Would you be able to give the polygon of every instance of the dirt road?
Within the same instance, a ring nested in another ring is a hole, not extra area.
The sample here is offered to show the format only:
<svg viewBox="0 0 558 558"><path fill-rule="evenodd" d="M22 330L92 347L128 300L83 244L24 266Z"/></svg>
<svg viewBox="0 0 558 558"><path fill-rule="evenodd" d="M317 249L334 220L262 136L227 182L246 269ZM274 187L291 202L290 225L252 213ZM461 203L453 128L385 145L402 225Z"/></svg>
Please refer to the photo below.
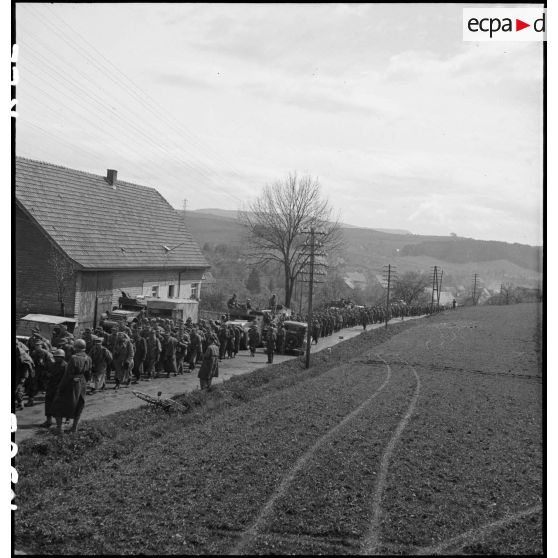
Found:
<svg viewBox="0 0 558 558"><path fill-rule="evenodd" d="M199 389L199 381L196 372L169 378L160 378L150 381L142 381L136 385L114 391L110 383L107 390L87 397L82 417L83 421L109 415L119 411L137 408L145 403L131 393L133 389L155 396L160 390L165 398ZM267 356L260 347L253 359L249 355L249 351L241 351L235 359L228 359L220 362L220 377L215 379L213 383L219 383L233 376L245 374L263 366L267 366ZM16 433L16 443L36 434L41 429L39 425L45 421L44 410L44 395L40 394L36 399L36 404L17 413L17 419L18 429ZM312 352L316 352L333 346L343 340L352 338L362 333L362 326L344 329L328 337L320 339L318 344L312 346ZM280 363L297 357L275 354L274 363ZM384 326L382 324L369 325L368 330ZM414 317L406 319L417 319ZM401 320L392 320L398 322Z"/></svg>

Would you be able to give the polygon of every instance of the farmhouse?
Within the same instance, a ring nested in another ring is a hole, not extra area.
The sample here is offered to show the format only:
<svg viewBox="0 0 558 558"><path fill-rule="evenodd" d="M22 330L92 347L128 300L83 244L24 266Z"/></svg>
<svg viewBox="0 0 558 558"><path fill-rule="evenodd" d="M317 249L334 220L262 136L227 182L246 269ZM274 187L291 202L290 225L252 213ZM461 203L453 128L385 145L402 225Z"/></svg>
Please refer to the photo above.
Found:
<svg viewBox="0 0 558 558"><path fill-rule="evenodd" d="M122 292L133 297L140 295L169 298L199 298L202 278L209 266L182 219L156 189L118 180L116 170L108 170L106 177L19 157L16 161L15 254L16 288L16 320L29 313L73 316L83 328L97 324L101 314L117 305Z"/></svg>
<svg viewBox="0 0 558 558"><path fill-rule="evenodd" d="M440 291L439 301L440 305L446 306L451 304L455 297L453 293L449 291ZM430 298L432 295L432 287L428 287L423 290ZM435 291L435 297L438 295Z"/></svg>
<svg viewBox="0 0 558 558"><path fill-rule="evenodd" d="M367 282L366 278L363 273L359 272L346 272L344 278L343 278L346 285L353 290L357 288L362 289L366 287Z"/></svg>

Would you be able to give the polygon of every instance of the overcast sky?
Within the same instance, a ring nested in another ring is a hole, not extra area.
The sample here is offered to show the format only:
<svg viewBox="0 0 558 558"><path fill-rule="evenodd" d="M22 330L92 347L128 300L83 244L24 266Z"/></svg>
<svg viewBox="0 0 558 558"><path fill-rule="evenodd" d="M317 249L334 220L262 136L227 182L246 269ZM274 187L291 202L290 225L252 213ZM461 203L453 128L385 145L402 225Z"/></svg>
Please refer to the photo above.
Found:
<svg viewBox="0 0 558 558"><path fill-rule="evenodd" d="M346 223L365 227L406 229L417 234L447 234L531 244L542 244L542 47L540 43L462 42L462 5L342 5L16 4L19 80L16 154L101 174L114 167L120 179L156 187L178 209L186 198L188 209L215 207L235 210L258 194L262 186L295 171L319 177L324 193Z"/></svg>

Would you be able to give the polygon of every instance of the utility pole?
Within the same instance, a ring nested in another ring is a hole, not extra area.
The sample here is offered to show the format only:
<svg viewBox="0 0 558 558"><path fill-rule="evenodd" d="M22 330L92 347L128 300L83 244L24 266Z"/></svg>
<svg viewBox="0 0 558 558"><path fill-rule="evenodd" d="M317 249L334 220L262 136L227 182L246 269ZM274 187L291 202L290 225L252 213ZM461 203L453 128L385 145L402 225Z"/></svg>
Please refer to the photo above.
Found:
<svg viewBox="0 0 558 558"><path fill-rule="evenodd" d="M310 358L311 336L312 321L313 299L313 291L314 269L315 247L315 230L313 226L310 233L311 237L310 251L310 272L309 295L308 307L307 336L306 365L305 364L307 370L310 366Z"/></svg>
<svg viewBox="0 0 558 558"><path fill-rule="evenodd" d="M437 301L439 301L438 277L438 266L435 265L433 268L432 277L432 285L431 308L431 312L429 313L433 314L435 291L437 294Z"/></svg>
<svg viewBox="0 0 558 558"><path fill-rule="evenodd" d="M387 267L387 271L384 269L384 278L387 282L386 310L385 319L385 328L389 327L388 326L388 322L390 318L390 294L391 278L395 271L395 266L389 264L383 268ZM387 272L387 278L387 280L385 276Z"/></svg>
<svg viewBox="0 0 558 558"><path fill-rule="evenodd" d="M440 273L440 278L438 286L437 295L437 305L439 309L441 290L442 286L443 270L443 268Z"/></svg>
<svg viewBox="0 0 558 558"><path fill-rule="evenodd" d="M478 274L476 273L474 273L473 295L473 305L477 305L476 294L477 280Z"/></svg>
<svg viewBox="0 0 558 558"><path fill-rule="evenodd" d="M315 249L317 244L315 238L316 235L322 235L325 233L316 231L312 226L309 232L310 236L310 241L309 245L310 251L310 262L309 277L308 306L307 329L307 336L306 359L305 366L307 370L310 366L311 334L312 323L313 319L313 288L315 280L314 278L315 272L315 265L325 265L322 263L315 264L315 255L324 255L323 253L317 254ZM325 275L324 271L316 273L320 275ZM323 283L323 281L315 281L319 283ZM306 233L309 231L302 231Z"/></svg>
<svg viewBox="0 0 558 558"><path fill-rule="evenodd" d="M299 298L299 314L302 314L302 309L303 289L303 285L304 287L303 278L303 274L301 271L301 278L299 282L299 291L300 289Z"/></svg>

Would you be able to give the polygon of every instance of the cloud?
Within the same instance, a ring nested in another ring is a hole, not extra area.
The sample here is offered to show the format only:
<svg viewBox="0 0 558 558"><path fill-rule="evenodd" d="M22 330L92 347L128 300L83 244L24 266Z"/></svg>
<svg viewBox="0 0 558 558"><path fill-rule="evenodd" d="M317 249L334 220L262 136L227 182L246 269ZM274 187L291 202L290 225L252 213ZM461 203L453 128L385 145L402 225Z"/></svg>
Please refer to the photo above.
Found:
<svg viewBox="0 0 558 558"><path fill-rule="evenodd" d="M215 89L214 85L207 81L193 76L182 73L180 74L168 72L155 72L153 75L153 79L158 81L161 83L175 87L190 88Z"/></svg>
<svg viewBox="0 0 558 558"><path fill-rule="evenodd" d="M467 83L494 84L510 81L515 83L532 82L542 83L542 56L538 56L538 63L533 64L534 56L541 53L541 46L537 43L485 43L464 43L459 51L455 54L448 56L442 52L406 50L390 56L386 74L388 80L409 80L415 78L434 80L443 76L452 83L460 86Z"/></svg>
<svg viewBox="0 0 558 558"><path fill-rule="evenodd" d="M284 104L298 107L307 110L328 113L351 113L359 115L371 115L377 117L383 116L380 111L372 106L368 106L337 95L334 90L325 87L321 90L317 87L287 87L279 81L275 83L250 81L242 85L240 89L260 98Z"/></svg>
<svg viewBox="0 0 558 558"><path fill-rule="evenodd" d="M78 36L97 46L149 96L160 101L182 132L171 129L125 88L99 71L92 87L80 72L64 71L64 57L77 69L87 64L75 49L65 50L60 37L49 35L39 21L18 17L18 33L38 49L39 39L64 56L51 59L52 67L104 100L104 92L110 92L110 107L118 105L119 115L129 114L130 128L120 130L121 118L114 118L112 126L91 127L86 116L107 116L89 104L83 113L84 99L69 88L63 97L64 112L42 95L25 100L25 87L21 92L26 115L34 115L42 127L68 139L84 152L76 167L95 154L95 164L105 169L116 156L115 168L137 168L140 176L153 169L147 183L157 186L179 207L184 195L199 206L235 204L222 190L226 187L242 200L257 193L262 185L296 169L318 176L332 202L346 211L348 222L373 220L381 228L411 228L416 232L456 232L471 236L483 228L483 237L508 235L512 240L533 234L531 241L540 239L542 180L542 52L540 44L465 44L461 39L461 5L368 4L291 5L190 5L186 4L78 5L54 4L51 9L62 14ZM25 134L25 121L18 123L18 148L32 156L33 148L49 151L53 162L69 147L45 141L39 134ZM41 70L26 73L27 88L54 94L55 83Z"/></svg>

